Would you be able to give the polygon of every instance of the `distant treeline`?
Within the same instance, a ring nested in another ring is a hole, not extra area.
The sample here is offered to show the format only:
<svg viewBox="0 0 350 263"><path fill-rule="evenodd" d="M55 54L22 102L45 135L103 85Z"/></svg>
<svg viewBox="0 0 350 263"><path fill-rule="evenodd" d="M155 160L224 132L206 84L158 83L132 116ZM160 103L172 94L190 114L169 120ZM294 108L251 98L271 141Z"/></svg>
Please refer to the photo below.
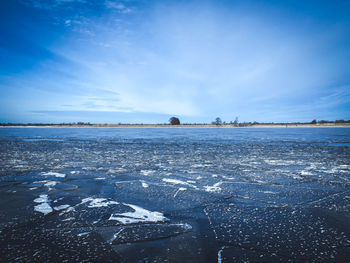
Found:
<svg viewBox="0 0 350 263"><path fill-rule="evenodd" d="M325 120L313 120L310 122L251 122L238 122L237 120L229 122L222 121L218 117L215 122L209 123L182 123L181 126L206 126L208 125L225 126L246 127L258 125L306 125L311 124L315 125L320 124L343 124L350 123L350 120L337 120L333 121ZM140 123L136 124L127 123L107 124L108 123L102 124L93 124L89 122L74 122L70 123L0 123L0 126L69 126L119 126L117 125L126 126L150 126L155 125L160 126L165 125L169 125L169 123L147 124Z"/></svg>

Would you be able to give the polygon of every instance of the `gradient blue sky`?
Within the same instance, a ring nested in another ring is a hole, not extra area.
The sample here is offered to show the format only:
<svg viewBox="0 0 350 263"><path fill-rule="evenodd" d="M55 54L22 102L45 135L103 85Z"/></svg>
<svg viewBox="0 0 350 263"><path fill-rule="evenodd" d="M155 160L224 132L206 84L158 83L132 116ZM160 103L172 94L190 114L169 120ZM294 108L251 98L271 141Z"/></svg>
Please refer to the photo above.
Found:
<svg viewBox="0 0 350 263"><path fill-rule="evenodd" d="M178 116L184 122L211 122L218 116L227 122L233 121L237 115L240 121L310 121L314 119L350 119L350 1L219 1L124 0L1 0L0 5L0 122L72 122L81 121L97 123L165 123L172 116Z"/></svg>

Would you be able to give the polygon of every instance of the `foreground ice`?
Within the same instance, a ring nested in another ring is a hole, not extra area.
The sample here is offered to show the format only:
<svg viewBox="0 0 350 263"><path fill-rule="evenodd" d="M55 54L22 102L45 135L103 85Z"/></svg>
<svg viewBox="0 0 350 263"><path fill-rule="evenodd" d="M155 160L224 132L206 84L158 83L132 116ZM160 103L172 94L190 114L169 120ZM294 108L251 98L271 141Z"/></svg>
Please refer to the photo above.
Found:
<svg viewBox="0 0 350 263"><path fill-rule="evenodd" d="M48 261L73 262L309 262L350 262L350 231L349 227L350 209L350 146L343 146L350 138L350 130L319 129L306 137L306 130L215 129L204 129L170 129L176 132L176 136L166 136L168 132L162 129L154 130L145 137L148 131L135 129L136 135L130 139L131 130L111 129L107 130L85 129L103 137L73 137L83 130L78 129L63 140L23 141L13 137L1 137L0 169L0 252L6 262L43 262ZM66 132L61 129L59 134Z"/></svg>

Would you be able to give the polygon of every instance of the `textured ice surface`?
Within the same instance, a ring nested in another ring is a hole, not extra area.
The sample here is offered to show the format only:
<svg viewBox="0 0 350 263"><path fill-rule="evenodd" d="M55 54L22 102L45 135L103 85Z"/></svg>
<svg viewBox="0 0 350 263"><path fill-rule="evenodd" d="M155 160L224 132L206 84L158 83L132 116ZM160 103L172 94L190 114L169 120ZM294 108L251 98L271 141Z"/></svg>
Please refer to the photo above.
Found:
<svg viewBox="0 0 350 263"><path fill-rule="evenodd" d="M318 261L327 261L327 258L335 258L338 253L342 248L350 245L350 239L343 231L339 230L335 226L331 226L328 218L322 215L318 210L304 209L296 209L284 207L246 207L239 205L225 203L218 205L214 205L208 206L205 210L211 223L214 232L218 240L224 243L232 246L247 247L254 247L259 250L286 256L297 259L301 259L306 258Z"/></svg>
<svg viewBox="0 0 350 263"><path fill-rule="evenodd" d="M0 129L0 252L6 262L39 262L48 261L73 262L295 262L350 262L349 224L350 216L350 129L238 129L103 129L54 129L10 129Z"/></svg>

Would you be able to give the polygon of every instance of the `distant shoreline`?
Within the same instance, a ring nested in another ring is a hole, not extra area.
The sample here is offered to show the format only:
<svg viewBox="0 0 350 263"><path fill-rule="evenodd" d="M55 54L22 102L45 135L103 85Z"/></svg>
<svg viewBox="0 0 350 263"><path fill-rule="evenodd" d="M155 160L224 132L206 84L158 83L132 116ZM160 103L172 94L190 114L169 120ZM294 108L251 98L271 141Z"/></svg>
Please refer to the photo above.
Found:
<svg viewBox="0 0 350 263"><path fill-rule="evenodd" d="M350 123L334 123L312 124L297 124L293 123L279 124L265 124L256 124L242 125L238 126L233 124L224 124L220 125L208 124L183 124L179 125L161 124L88 124L90 125L84 124L80 125L76 124L0 124L0 127L4 128L7 127L11 128L20 127L46 128L50 127L57 128L99 128L97 127L106 128L272 128L277 127L286 128L291 127L289 128L300 127L298 128L307 127L314 128L321 127L350 127Z"/></svg>

